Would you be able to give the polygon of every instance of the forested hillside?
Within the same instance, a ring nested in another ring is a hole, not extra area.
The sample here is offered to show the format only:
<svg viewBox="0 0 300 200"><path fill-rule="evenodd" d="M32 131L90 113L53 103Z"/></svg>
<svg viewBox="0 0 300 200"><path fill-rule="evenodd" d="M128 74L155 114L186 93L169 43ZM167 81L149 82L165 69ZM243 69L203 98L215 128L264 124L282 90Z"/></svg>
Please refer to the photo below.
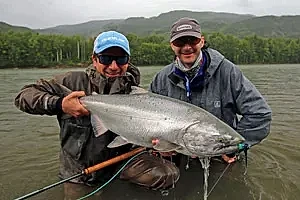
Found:
<svg viewBox="0 0 300 200"><path fill-rule="evenodd" d="M93 38L86 38L81 36L45 35L37 33L27 32L8 32L4 33L0 33L0 68L15 67L34 67L64 65L71 66L81 64L88 64L91 58L93 43ZM258 63L262 64L269 63L300 63L300 39L278 38L264 38L256 36L249 36L242 39L231 35L227 35L220 33L214 33L206 35L207 40L210 46L218 50L226 56L230 60L238 64L251 64ZM154 35L142 37L132 34L127 34L131 47L131 62L139 66L146 65L165 65L173 61L173 53L168 42L163 35Z"/></svg>
<svg viewBox="0 0 300 200"><path fill-rule="evenodd" d="M169 44L169 30L172 23L179 18L188 16L199 20L206 39L210 46L218 50L222 53L229 59L237 64L294 63L300 63L300 16L266 16L258 17L251 15L246 15L227 13L203 12L179 11L173 11L161 14L156 17L147 18L139 17L124 19L92 21L80 24L72 25L63 25L51 28L34 30L24 27L11 26L5 23L0 23L0 68L15 67L33 67L65 65L66 66L88 64L90 60L93 42L94 37L104 30L116 30L126 34L130 42L132 55L131 62L139 66L146 65L165 65L172 61L173 57L173 53Z"/></svg>

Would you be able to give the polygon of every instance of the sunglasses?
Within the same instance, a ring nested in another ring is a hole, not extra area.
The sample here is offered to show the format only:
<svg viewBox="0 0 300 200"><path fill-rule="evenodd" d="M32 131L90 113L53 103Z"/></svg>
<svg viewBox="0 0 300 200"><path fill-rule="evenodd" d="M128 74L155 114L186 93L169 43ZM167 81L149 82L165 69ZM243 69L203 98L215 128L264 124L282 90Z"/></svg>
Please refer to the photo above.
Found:
<svg viewBox="0 0 300 200"><path fill-rule="evenodd" d="M202 38L192 37L183 37L179 38L173 41L172 44L177 47L182 47L187 44L192 45L190 46L194 46L200 43L201 39Z"/></svg>
<svg viewBox="0 0 300 200"><path fill-rule="evenodd" d="M128 63L129 61L129 56L125 55L126 56L119 56L103 55L97 55L98 58L100 63L106 65L110 65L114 59L116 61L117 65L124 65Z"/></svg>

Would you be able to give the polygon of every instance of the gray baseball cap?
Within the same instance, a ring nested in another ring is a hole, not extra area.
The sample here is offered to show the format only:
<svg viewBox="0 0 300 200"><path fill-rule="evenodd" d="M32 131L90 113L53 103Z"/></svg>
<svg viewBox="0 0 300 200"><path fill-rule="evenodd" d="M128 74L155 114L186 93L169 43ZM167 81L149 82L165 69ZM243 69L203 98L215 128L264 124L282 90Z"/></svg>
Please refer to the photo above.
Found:
<svg viewBox="0 0 300 200"><path fill-rule="evenodd" d="M171 28L170 41L171 42L172 42L180 37L187 36L193 36L199 38L201 38L201 29L199 24L197 20L195 19L185 17L180 19L173 24Z"/></svg>

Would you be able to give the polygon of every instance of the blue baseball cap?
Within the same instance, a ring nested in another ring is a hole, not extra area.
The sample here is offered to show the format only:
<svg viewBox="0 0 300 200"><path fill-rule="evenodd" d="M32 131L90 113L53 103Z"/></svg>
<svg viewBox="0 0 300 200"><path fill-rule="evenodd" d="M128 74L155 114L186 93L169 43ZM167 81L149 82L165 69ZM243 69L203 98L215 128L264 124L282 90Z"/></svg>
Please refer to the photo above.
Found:
<svg viewBox="0 0 300 200"><path fill-rule="evenodd" d="M114 31L106 31L108 32L104 32L98 35L94 42L94 49L93 49L96 54L100 53L107 49L111 47L119 47L123 49L129 56L130 54L130 52L129 43L126 37L122 34L118 32Z"/></svg>

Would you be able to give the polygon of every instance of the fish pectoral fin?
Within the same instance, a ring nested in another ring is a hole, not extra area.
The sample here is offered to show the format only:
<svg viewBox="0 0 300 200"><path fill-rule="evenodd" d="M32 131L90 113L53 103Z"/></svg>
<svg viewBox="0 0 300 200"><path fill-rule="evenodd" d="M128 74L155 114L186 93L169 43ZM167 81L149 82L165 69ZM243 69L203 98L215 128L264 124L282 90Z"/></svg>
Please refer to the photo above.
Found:
<svg viewBox="0 0 300 200"><path fill-rule="evenodd" d="M181 149L181 146L170 142L165 140L159 139L159 141L154 145L153 146L154 149L161 152L169 152Z"/></svg>
<svg viewBox="0 0 300 200"><path fill-rule="evenodd" d="M92 113L91 118L91 122L93 129L94 135L97 137L103 134L109 130L104 126L104 125L100 118L96 115L93 115Z"/></svg>
<svg viewBox="0 0 300 200"><path fill-rule="evenodd" d="M121 136L117 136L107 147L109 148L113 148L128 144L129 143L130 143L127 139Z"/></svg>

